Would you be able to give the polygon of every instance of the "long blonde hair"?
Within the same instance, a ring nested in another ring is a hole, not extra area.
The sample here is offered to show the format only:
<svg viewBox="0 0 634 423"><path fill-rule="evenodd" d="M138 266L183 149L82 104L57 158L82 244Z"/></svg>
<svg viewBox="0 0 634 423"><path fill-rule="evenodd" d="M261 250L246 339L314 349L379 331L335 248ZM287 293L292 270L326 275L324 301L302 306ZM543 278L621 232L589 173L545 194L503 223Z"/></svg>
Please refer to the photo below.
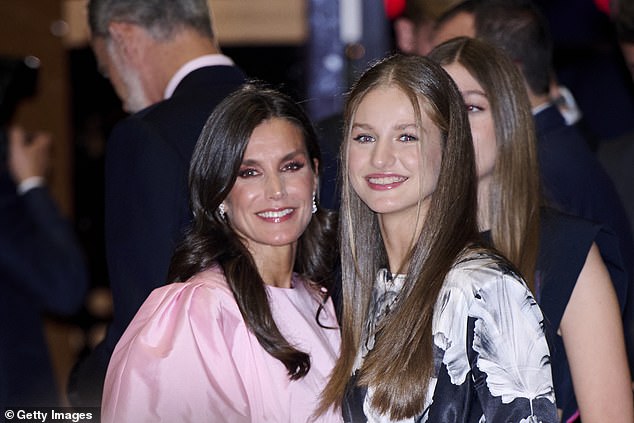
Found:
<svg viewBox="0 0 634 423"><path fill-rule="evenodd" d="M432 349L432 318L438 295L448 272L460 254L477 240L477 187L473 148L467 116L459 92L450 77L435 63L425 57L394 55L372 66L360 77L348 95L344 115L344 140L341 151L343 180L340 219L343 312L341 354L322 397L320 412L333 405L340 405L361 343L377 270L387 264L387 255L378 224L377 215L360 199L351 186L348 176L347 154L352 122L360 102L369 92L380 87L397 87L408 96L420 122L420 113L425 112L440 129L442 137L442 157L438 181L422 230L410 252L408 273L401 295L393 312L384 318L376 335L374 348L368 354L360 371L359 384L374 387L372 406L396 420L413 416L422 411L429 381L434 369Z"/></svg>

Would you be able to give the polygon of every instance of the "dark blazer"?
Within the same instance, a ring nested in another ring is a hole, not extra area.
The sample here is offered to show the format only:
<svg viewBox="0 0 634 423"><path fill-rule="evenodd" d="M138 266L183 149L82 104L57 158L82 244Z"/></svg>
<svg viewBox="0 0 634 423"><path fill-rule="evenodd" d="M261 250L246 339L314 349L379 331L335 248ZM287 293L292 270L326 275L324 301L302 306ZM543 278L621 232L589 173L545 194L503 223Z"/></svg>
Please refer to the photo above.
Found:
<svg viewBox="0 0 634 423"><path fill-rule="evenodd" d="M171 97L153 105L127 118L115 126L107 142L105 172L105 231L107 262L114 307L114 315L105 340L87 360L76 368L72 377L71 400L88 405L99 405L101 389L109 358L117 342L138 309L152 290L166 283L168 268L174 249L191 220L187 181L190 161L194 147L204 124L215 106L225 97L245 82L246 76L235 66L211 66L194 70L182 80ZM95 398L87 398L88 403L81 399L84 394Z"/></svg>
<svg viewBox="0 0 634 423"><path fill-rule="evenodd" d="M563 118L553 105L535 115L535 119L538 141L538 151L543 190L548 203L558 209L573 215L583 217L591 221L605 225L615 233L619 240L620 252L628 277L629 283L624 315L624 321L630 366L634 366L634 241L626 212L612 181L578 129L573 126L567 126Z"/></svg>
<svg viewBox="0 0 634 423"><path fill-rule="evenodd" d="M82 304L88 283L87 270L82 251L69 224L59 213L45 187L34 188L21 196L17 195L15 186L6 173L0 176L0 285L2 293L0 297L0 333L3 340L0 346L0 410L7 406L34 406L57 405L58 396L43 330L42 319L44 313L53 313L59 315L69 315L77 311Z"/></svg>
<svg viewBox="0 0 634 423"><path fill-rule="evenodd" d="M603 224L610 228L619 236L623 258L629 269L634 265L634 243L626 212L613 183L595 155L590 149L579 130L573 126L567 126L555 106L551 106L535 115L540 169L544 194L550 205L570 214L583 217L591 221Z"/></svg>

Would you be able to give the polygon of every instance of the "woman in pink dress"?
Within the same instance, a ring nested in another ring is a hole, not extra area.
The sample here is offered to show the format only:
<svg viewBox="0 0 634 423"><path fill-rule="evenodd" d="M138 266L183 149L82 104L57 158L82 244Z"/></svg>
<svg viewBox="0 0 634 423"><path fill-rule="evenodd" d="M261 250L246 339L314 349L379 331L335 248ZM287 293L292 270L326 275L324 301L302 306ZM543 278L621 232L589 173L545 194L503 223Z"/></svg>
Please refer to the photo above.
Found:
<svg viewBox="0 0 634 423"><path fill-rule="evenodd" d="M102 412L103 422L272 422L341 421L341 416L332 410L314 420L313 414L339 351L340 338L334 310L327 291L336 251L334 215L317 206L319 150L313 128L303 111L288 97L270 89L248 85L229 97L216 108L203 129L193 155L190 171L191 205L194 217L193 226L173 257L169 280L173 283L155 290L144 303L119 342L110 361L105 383Z"/></svg>

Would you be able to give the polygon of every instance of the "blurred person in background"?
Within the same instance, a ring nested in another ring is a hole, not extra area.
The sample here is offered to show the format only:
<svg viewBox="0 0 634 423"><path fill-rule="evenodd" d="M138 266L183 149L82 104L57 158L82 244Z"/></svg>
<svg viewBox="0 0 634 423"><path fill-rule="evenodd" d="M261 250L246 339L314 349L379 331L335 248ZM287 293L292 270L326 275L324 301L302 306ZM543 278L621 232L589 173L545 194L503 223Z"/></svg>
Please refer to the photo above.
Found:
<svg viewBox="0 0 634 423"><path fill-rule="evenodd" d="M632 422L634 409L619 303L624 304L627 281L624 273L605 263L618 260L618 238L598 224L558 212L542 205L539 187L539 172L534 125L523 79L514 63L502 52L489 44L476 39L461 37L442 44L432 51L428 57L439 62L455 81L462 94L469 118L476 156L478 179L478 215L480 230L493 246L516 265L532 287L534 294L544 313L550 340L554 387L561 421L572 422L581 417L584 422ZM606 251L599 251L597 241L613 247Z"/></svg>
<svg viewBox="0 0 634 423"><path fill-rule="evenodd" d="M153 289L166 283L170 259L177 244L192 219L188 203L187 175L192 151L206 119L217 104L245 81L245 76L230 58L221 53L213 31L207 0L89 0L88 16L93 48L100 70L111 82L125 110L133 114L115 126L107 141L105 171L105 232L108 275L113 301L113 319L108 329L105 340L75 366L69 389L69 396L75 405L99 405L106 370L110 356L119 338L147 296Z"/></svg>
<svg viewBox="0 0 634 423"><path fill-rule="evenodd" d="M630 131L616 139L601 143L597 152L599 159L614 182L616 188L622 200L629 218L631 228L634 230L634 182L634 139L634 131ZM617 0L612 3L612 17L623 58L633 80L629 88L634 96L634 2L630 0Z"/></svg>
<svg viewBox="0 0 634 423"><path fill-rule="evenodd" d="M0 297L0 331L3 340L0 349L0 408L15 407L55 406L61 404L61 387L56 383L44 331L43 319L46 315L69 316L78 311L82 305L88 284L88 275L83 253L70 223L60 212L50 195L46 183L50 159L51 136L42 132L32 134L13 126L7 133L6 163L0 163L0 286L2 290Z"/></svg>
<svg viewBox="0 0 634 423"><path fill-rule="evenodd" d="M454 6L463 0L404 0L405 4L402 15L396 18L393 23L394 34L397 47L401 52L409 54L427 55L433 49L433 34L437 19Z"/></svg>
<svg viewBox="0 0 634 423"><path fill-rule="evenodd" d="M446 13L439 21L434 37L435 44L458 35L473 37L486 41L503 50L519 68L532 109L536 131L541 188L546 204L560 211L598 223L618 237L620 260L610 263L625 272L628 282L622 289L628 292L623 314L626 344L630 369L634 364L634 241L626 211L612 180L591 148L584 134L577 125L568 125L551 96L553 68L552 63L553 57L552 40L547 21L533 2L526 0L503 1L497 0L467 0ZM469 33L457 34L455 22L456 11L471 19L473 25ZM598 241L599 250L607 254L611 247Z"/></svg>

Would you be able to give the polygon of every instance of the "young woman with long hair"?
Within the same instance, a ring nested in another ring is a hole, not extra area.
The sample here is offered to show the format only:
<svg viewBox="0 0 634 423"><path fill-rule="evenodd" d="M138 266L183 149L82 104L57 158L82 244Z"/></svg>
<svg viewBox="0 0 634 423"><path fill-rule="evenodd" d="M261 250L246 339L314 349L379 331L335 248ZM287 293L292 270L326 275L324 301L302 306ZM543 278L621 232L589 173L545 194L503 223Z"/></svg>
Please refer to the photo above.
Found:
<svg viewBox="0 0 634 423"><path fill-rule="evenodd" d="M623 302L627 282L618 254L618 239L600 225L559 213L542 205L535 132L531 110L522 78L515 64L501 51L482 41L466 38L459 38L444 43L431 52L430 57L442 65L459 87L467 109L475 148L478 176L478 213L480 230L486 234L492 244L517 266L532 285L552 335L552 363L555 392L562 422L578 421L579 415L584 422L633 422L634 409L617 291Z"/></svg>
<svg viewBox="0 0 634 423"><path fill-rule="evenodd" d="M507 260L479 244L477 217L477 184L474 154L467 115L455 84L439 66L427 58L396 55L374 65L361 76L348 95L344 115L345 128L342 149L342 199L340 219L343 312L341 355L322 397L322 411L334 404L342 407L344 420L354 422L438 422L557 421L549 356L541 312L525 283Z"/></svg>

